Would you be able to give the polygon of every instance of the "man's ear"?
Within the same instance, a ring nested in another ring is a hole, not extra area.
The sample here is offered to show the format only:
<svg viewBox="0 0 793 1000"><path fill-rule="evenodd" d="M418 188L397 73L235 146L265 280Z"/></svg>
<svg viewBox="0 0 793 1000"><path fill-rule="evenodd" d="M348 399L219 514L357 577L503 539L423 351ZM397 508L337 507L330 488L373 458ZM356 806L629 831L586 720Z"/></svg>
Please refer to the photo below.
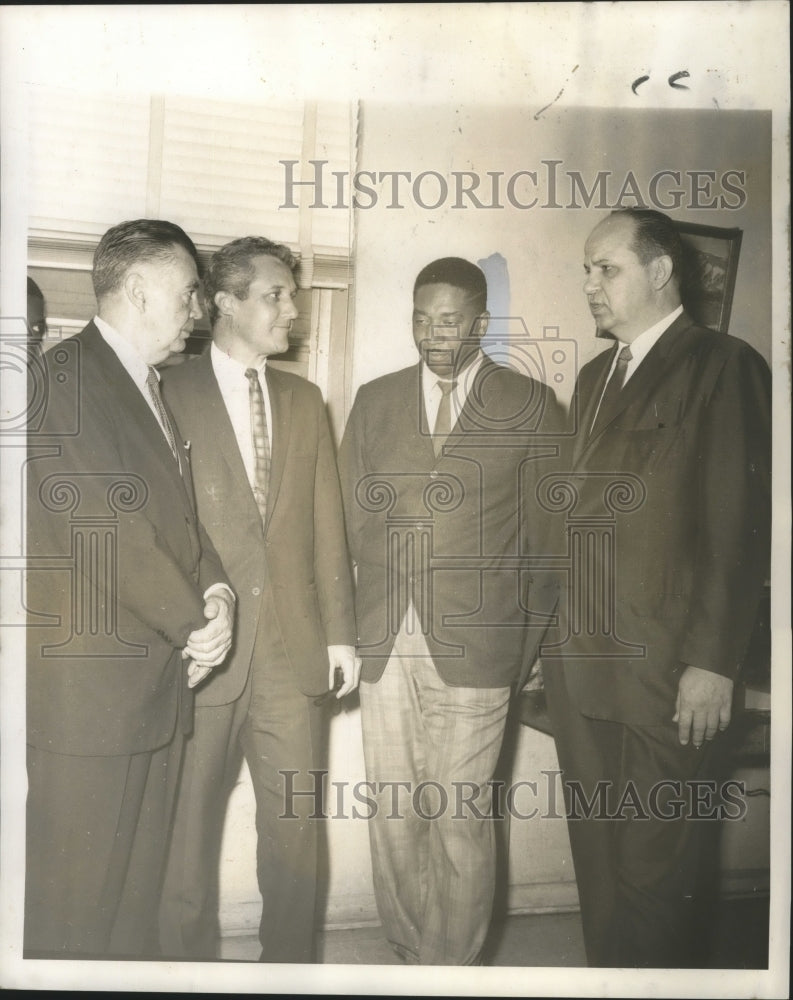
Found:
<svg viewBox="0 0 793 1000"><path fill-rule="evenodd" d="M215 293L214 299L214 303L218 311L219 315L227 317L234 315L234 304L238 301L232 293L224 290L220 290Z"/></svg>
<svg viewBox="0 0 793 1000"><path fill-rule="evenodd" d="M652 276L655 289L659 291L666 286L672 277L673 271L673 264L670 256L666 255L661 255L653 260L652 265Z"/></svg>
<svg viewBox="0 0 793 1000"><path fill-rule="evenodd" d="M146 301L145 278L139 271L131 271L125 276L123 286L125 295L133 307L140 312L145 311Z"/></svg>

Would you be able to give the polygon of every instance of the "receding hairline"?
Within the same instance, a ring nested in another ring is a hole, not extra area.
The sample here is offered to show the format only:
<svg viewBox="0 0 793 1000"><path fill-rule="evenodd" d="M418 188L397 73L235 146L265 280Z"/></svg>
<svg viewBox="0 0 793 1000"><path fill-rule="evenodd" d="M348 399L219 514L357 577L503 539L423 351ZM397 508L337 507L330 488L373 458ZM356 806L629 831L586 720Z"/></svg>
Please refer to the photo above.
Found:
<svg viewBox="0 0 793 1000"><path fill-rule="evenodd" d="M644 267L650 262L643 259L639 239L640 228L638 221L629 214L610 215L600 221L593 229L587 238L584 248L584 256L589 255L590 251L591 241L597 237L598 232L605 233L609 230L618 230L622 226L630 230L626 233L625 246L638 260ZM656 255L660 257L665 255L663 250Z"/></svg>
<svg viewBox="0 0 793 1000"><path fill-rule="evenodd" d="M638 231L638 222L630 214L611 214L600 220L590 232L585 243L589 243L592 238L600 231L605 231L619 227L628 224L631 232L634 238Z"/></svg>

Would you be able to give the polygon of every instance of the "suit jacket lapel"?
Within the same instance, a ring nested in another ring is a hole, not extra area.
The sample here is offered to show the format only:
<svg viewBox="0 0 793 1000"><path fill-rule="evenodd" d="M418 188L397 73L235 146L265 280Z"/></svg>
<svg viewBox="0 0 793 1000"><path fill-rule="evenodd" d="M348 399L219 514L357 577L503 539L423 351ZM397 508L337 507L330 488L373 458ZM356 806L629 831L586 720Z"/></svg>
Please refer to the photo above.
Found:
<svg viewBox="0 0 793 1000"><path fill-rule="evenodd" d="M266 371L266 378L273 424L270 475L267 494L266 520L265 529L269 525L276 502L282 479L288 450L291 426L292 390L282 382L277 371L268 365Z"/></svg>
<svg viewBox="0 0 793 1000"><path fill-rule="evenodd" d="M410 378L410 398L400 412L410 424L404 428L405 433L400 436L399 440L409 440L418 433L418 446L424 454L416 456L423 459L423 464L431 468L443 457L443 452L436 459L432 436L434 428L430 423L426 409L423 379L425 372L422 365L418 365L408 370ZM400 428L395 428L397 435Z"/></svg>
<svg viewBox="0 0 793 1000"><path fill-rule="evenodd" d="M396 443L400 454L410 467L432 469L436 462L432 440L432 429L429 425L424 398L422 379L422 366L418 364L400 372L389 390L393 404L389 409L389 413L392 418L389 428L390 439Z"/></svg>
<svg viewBox="0 0 793 1000"><path fill-rule="evenodd" d="M579 423L575 439L573 457L574 466L590 444L590 430L592 426L601 396L605 387L605 382L615 354L619 347L616 342L612 348L601 353L592 363L589 375L588 384L579 384L576 396L576 404L580 411L577 415Z"/></svg>
<svg viewBox="0 0 793 1000"><path fill-rule="evenodd" d="M692 324L690 319L684 312L661 336L640 364L620 393L611 411L610 416L590 438L587 433L592 419L583 428L586 451L627 407L637 400L646 399L666 376L669 366L674 363L674 346L680 333ZM599 397L599 393L595 392L595 404ZM609 351L609 357L614 355Z"/></svg>
<svg viewBox="0 0 793 1000"><path fill-rule="evenodd" d="M487 413L489 409L488 404L494 390L491 376L503 367L494 363L489 357L485 356L468 389L463 407L460 411L455 422L452 427L445 451L453 451L456 444L462 443L464 435L490 429L487 425L483 426L483 413Z"/></svg>
<svg viewBox="0 0 793 1000"><path fill-rule="evenodd" d="M174 488L178 490L189 510L194 511L193 497L180 472L179 464L174 457L164 432L152 410L113 350L109 346L92 322L87 328L84 339L86 346L95 352L99 363L107 372L107 378L118 401L120 410L131 415L130 420L148 444L148 451L160 464L165 475L172 480ZM187 458L176 422L172 420L177 446L180 450L180 460L186 464Z"/></svg>

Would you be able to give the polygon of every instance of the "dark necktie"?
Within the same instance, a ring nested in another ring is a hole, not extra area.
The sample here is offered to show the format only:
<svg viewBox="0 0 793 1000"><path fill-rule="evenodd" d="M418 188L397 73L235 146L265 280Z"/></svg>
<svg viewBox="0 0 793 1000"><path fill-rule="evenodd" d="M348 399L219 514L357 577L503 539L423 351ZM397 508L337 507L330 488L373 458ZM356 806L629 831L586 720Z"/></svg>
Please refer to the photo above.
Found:
<svg viewBox="0 0 793 1000"><path fill-rule="evenodd" d="M156 370L152 366L148 366L148 373L146 383L162 428L175 459L179 464L179 456L177 450L174 429L164 405L161 395L159 381Z"/></svg>
<svg viewBox="0 0 793 1000"><path fill-rule="evenodd" d="M267 495L270 467L270 452L266 413L263 394L257 369L249 368L244 373L249 382L250 419L254 454L254 482L253 491L263 524L266 518Z"/></svg>
<svg viewBox="0 0 793 1000"><path fill-rule="evenodd" d="M625 383L628 365L632 359L632 355L629 346L625 346L619 353L615 368L605 388L590 434L595 434L610 418L620 392Z"/></svg>
<svg viewBox="0 0 793 1000"><path fill-rule="evenodd" d="M439 379L437 384L442 394L433 433L433 446L436 457L440 456L445 442L451 432L452 425L451 414L451 396L456 386L456 380L447 381Z"/></svg>

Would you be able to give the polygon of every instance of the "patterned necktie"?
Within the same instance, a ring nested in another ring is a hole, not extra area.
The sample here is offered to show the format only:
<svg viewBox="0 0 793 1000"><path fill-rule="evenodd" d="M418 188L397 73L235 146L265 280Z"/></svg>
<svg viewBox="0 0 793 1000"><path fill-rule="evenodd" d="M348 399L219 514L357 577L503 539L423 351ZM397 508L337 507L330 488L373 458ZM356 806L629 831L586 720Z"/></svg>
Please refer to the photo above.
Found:
<svg viewBox="0 0 793 1000"><path fill-rule="evenodd" d="M594 434L603 424L607 422L621 390L625 383L627 369L632 356L629 346L624 346L618 356L616 366L607 384L591 429L590 434Z"/></svg>
<svg viewBox="0 0 793 1000"><path fill-rule="evenodd" d="M146 383L161 425L175 459L179 464L179 458L173 426L164 405L161 395L159 381L156 370L152 366L148 366L148 373Z"/></svg>
<svg viewBox="0 0 793 1000"><path fill-rule="evenodd" d="M253 493L264 524L266 516L267 492L270 468L270 452L266 413L263 394L257 369L250 368L245 370L245 375L249 382L249 391L251 426L254 455L254 480Z"/></svg>
<svg viewBox="0 0 793 1000"><path fill-rule="evenodd" d="M447 381L439 379L437 384L442 394L433 433L433 446L436 458L440 456L445 442L451 432L452 425L451 418L451 396L456 386L456 380Z"/></svg>

